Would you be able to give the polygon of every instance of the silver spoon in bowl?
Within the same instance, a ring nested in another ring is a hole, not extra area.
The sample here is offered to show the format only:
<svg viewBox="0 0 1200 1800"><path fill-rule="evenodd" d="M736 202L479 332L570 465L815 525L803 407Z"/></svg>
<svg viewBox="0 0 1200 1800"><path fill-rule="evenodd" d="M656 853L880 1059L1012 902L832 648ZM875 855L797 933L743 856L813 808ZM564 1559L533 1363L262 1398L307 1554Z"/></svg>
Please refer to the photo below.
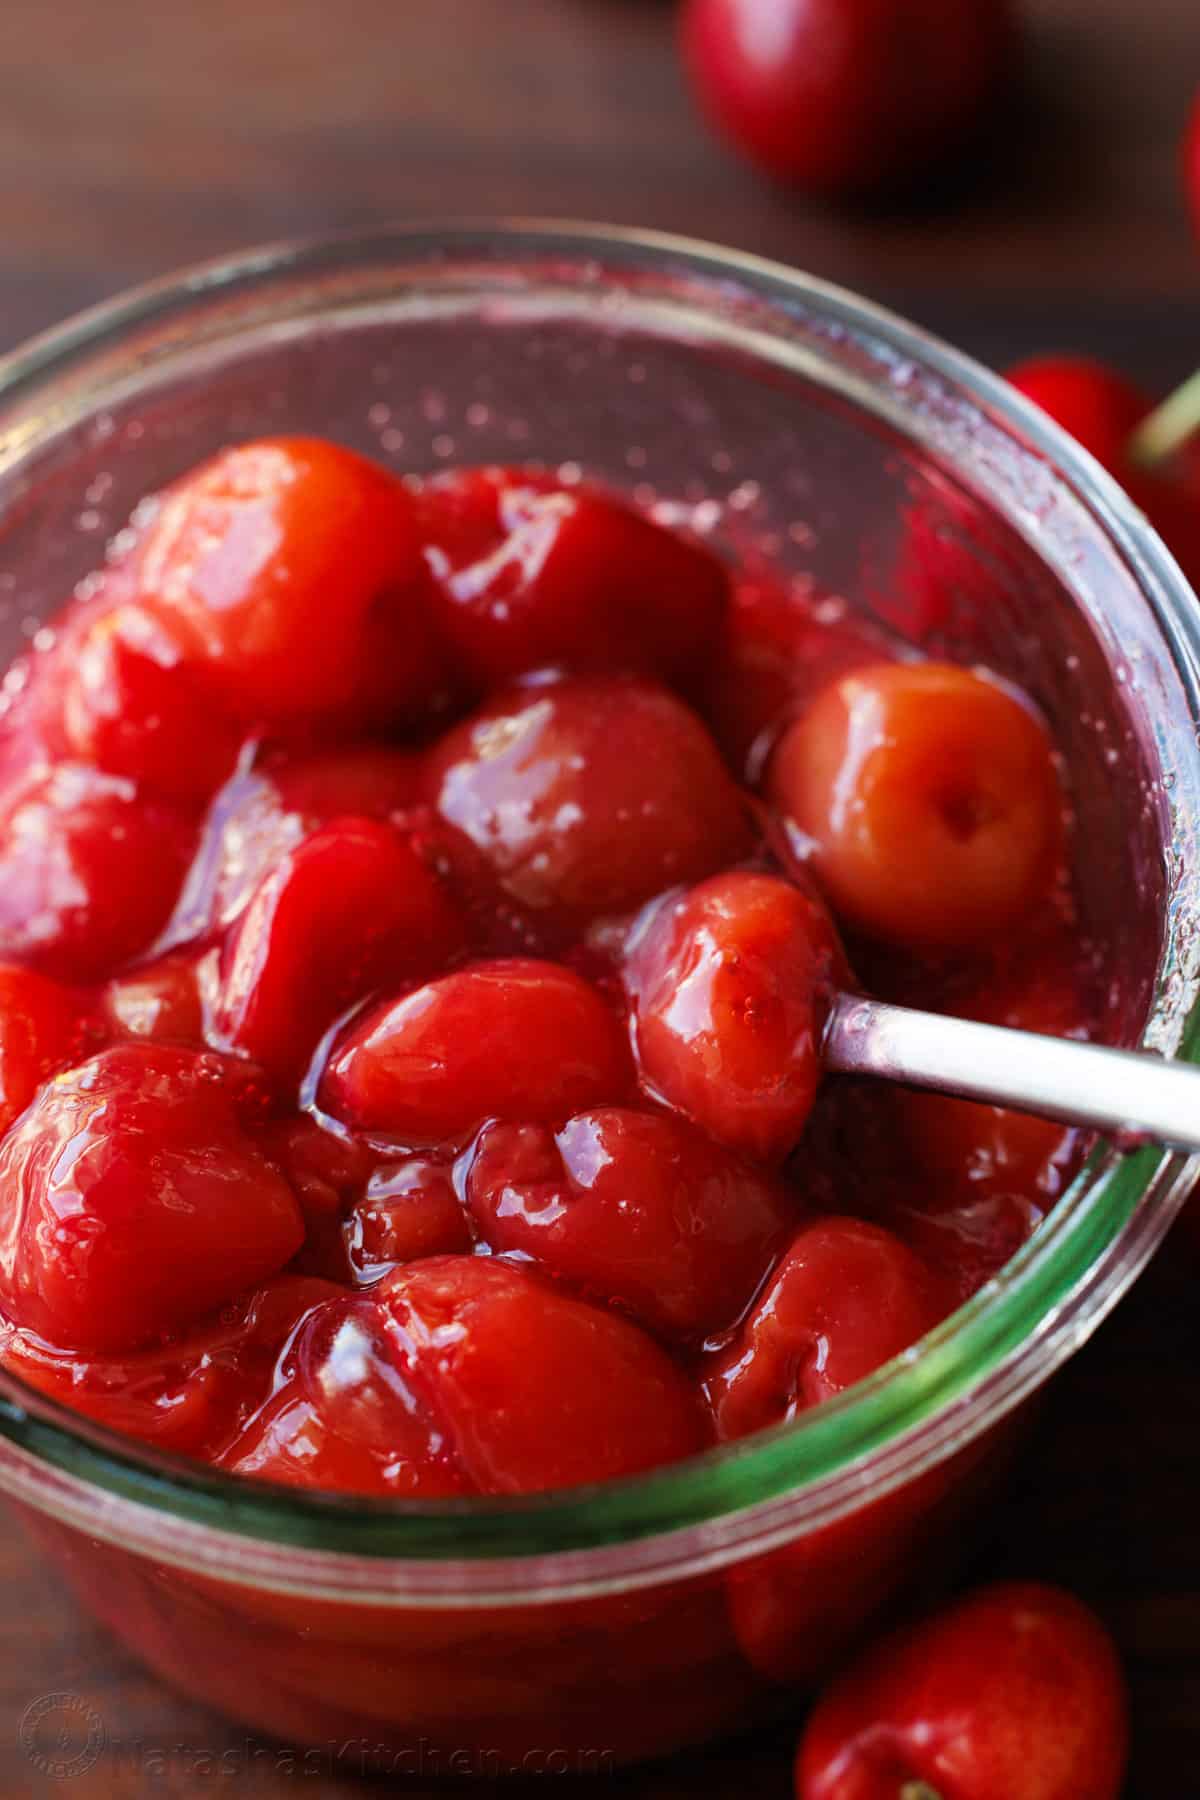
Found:
<svg viewBox="0 0 1200 1800"><path fill-rule="evenodd" d="M1101 1130L1125 1149L1150 1141L1183 1151L1200 1151L1200 1066L1170 1061L1151 1052L1123 1050L937 1014L845 993L836 998L824 1033L823 1062L826 1070L883 1078L961 1098L1012 1108L1067 1124Z"/></svg>

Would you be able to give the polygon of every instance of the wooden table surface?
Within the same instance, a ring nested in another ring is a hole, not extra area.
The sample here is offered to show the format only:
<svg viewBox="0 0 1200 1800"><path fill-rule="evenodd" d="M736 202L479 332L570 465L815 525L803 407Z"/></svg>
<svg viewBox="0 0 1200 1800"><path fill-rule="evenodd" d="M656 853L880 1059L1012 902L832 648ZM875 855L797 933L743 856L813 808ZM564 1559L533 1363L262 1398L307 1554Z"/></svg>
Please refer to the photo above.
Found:
<svg viewBox="0 0 1200 1800"><path fill-rule="evenodd" d="M1077 347L1117 356L1133 373L1166 386L1200 362L1200 250L1189 233L1177 177L1177 138L1200 67L1200 0L1027 0L1033 52L1028 86L968 183L903 213L845 216L809 207L763 184L710 141L691 114L673 58L668 0L227 0L203 7L146 0L6 0L0 32L0 348L80 307L178 264L263 240L439 214L521 213L599 219L678 230L782 258L885 300L995 363L1041 347ZM1135 1695L1134 1800L1192 1800L1200 1794L1200 1638L1199 1254L1177 1234L1167 1254L1060 1380L998 1524L998 1547L986 1569L1053 1577L1077 1588L1111 1620L1125 1653ZM0 1545L0 1796L61 1791L28 1764L16 1733L28 1705L64 1688L96 1705L112 1738L144 1749L66 1783L72 1800L205 1790L284 1794L296 1785L243 1735L161 1689L71 1607L14 1527ZM636 1800L788 1792L788 1732L618 1778ZM183 1747L233 1755L241 1774L204 1779ZM331 1773L306 1789L347 1797L365 1790Z"/></svg>

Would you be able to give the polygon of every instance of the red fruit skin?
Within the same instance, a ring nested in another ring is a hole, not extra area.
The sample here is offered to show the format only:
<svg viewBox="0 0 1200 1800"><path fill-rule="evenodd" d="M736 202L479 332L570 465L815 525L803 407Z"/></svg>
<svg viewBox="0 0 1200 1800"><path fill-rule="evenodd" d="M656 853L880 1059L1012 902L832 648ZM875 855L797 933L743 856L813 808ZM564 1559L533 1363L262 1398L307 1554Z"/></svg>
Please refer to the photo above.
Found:
<svg viewBox="0 0 1200 1800"><path fill-rule="evenodd" d="M816 1095L820 1072L820 1041L842 959L832 927L820 903L778 877L734 871L658 901L636 929L627 947L624 974L638 1064L649 1090L695 1121L713 1140L742 1155L766 1162L780 1161L797 1142Z"/></svg>
<svg viewBox="0 0 1200 1800"><path fill-rule="evenodd" d="M699 104L713 126L751 161L776 178L827 197L896 188L969 133L1010 68L1016 39L1012 7L1000 0L843 0L687 0L681 15L681 53Z"/></svg>
<svg viewBox="0 0 1200 1800"><path fill-rule="evenodd" d="M314 438L262 439L225 450L166 490L151 521L130 553L128 571L138 603L178 638L187 664L206 673L229 708L248 721L280 721L344 708L375 688L378 678L380 620L400 608L407 634L406 653L390 662L395 709L417 708L440 676L423 612L423 577L408 496L393 476L343 448ZM394 646L400 647L400 632L390 631Z"/></svg>
<svg viewBox="0 0 1200 1800"><path fill-rule="evenodd" d="M390 827L368 819L342 819L318 831L289 853L261 884L226 942L222 960L220 1000L215 1021L220 1040L254 1058L283 1086L298 1082L325 1031L350 1004L390 981L419 978L441 968L464 946L465 928L447 894L408 841Z"/></svg>
<svg viewBox="0 0 1200 1800"><path fill-rule="evenodd" d="M200 1046L205 1043L205 998L208 970L216 964L217 953L181 951L142 965L106 984L102 997L103 1009L115 1035Z"/></svg>
<svg viewBox="0 0 1200 1800"><path fill-rule="evenodd" d="M947 1299L930 1270L892 1234L875 1225L851 1218L828 1218L800 1227L745 1323L731 1341L708 1357L701 1373L720 1439L732 1439L790 1420L850 1387L916 1342L948 1312Z"/></svg>
<svg viewBox="0 0 1200 1800"><path fill-rule="evenodd" d="M339 1293L330 1283L284 1273L162 1346L98 1355L56 1349L27 1329L0 1325L0 1363L49 1397L109 1428L175 1453L212 1458L242 1427L270 1391L276 1358L297 1324L311 1308Z"/></svg>
<svg viewBox="0 0 1200 1800"><path fill-rule="evenodd" d="M86 607L78 624L69 624L48 660L36 668L36 717L52 758L82 761L137 783L151 792L185 804L207 799L232 774L243 732L232 717L224 713L205 671L190 664L179 637L165 621L127 600L128 579L113 574L105 585L110 604Z"/></svg>
<svg viewBox="0 0 1200 1800"><path fill-rule="evenodd" d="M488 860L510 899L573 930L601 915L625 913L677 882L694 880L747 854L753 839L744 802L700 719L670 693L646 681L583 676L556 684L510 689L444 737L429 759L429 792L443 818L467 837Z"/></svg>
<svg viewBox="0 0 1200 1800"><path fill-rule="evenodd" d="M295 1196L305 1223L305 1242L290 1264L291 1270L340 1284L343 1290L352 1283L343 1232L345 1217L363 1193L374 1164L373 1152L359 1141L327 1130L307 1112L296 1113L289 1110L280 1117L269 1117L251 1130L255 1143L279 1169Z"/></svg>
<svg viewBox="0 0 1200 1800"><path fill-rule="evenodd" d="M558 964L514 957L461 969L370 1011L332 1053L318 1096L326 1111L358 1131L411 1145L463 1141L487 1118L560 1119L586 1105L622 1097L632 1084L629 1056L614 1015L592 985Z"/></svg>
<svg viewBox="0 0 1200 1800"><path fill-rule="evenodd" d="M245 1134L240 1114L248 1072L217 1057L159 1046L129 1044L104 1051L46 1086L0 1145L0 1301L10 1321L64 1348L104 1353L127 1350L186 1327L283 1266L304 1242L303 1220L289 1186Z"/></svg>
<svg viewBox="0 0 1200 1800"><path fill-rule="evenodd" d="M876 1646L834 1683L812 1712L798 1751L795 1778L797 1800L896 1800L911 1789L950 1800L1119 1800L1127 1758L1127 1697L1120 1665L1108 1633L1090 1610L1061 1589L1013 1582L979 1589L944 1611Z"/></svg>
<svg viewBox="0 0 1200 1800"><path fill-rule="evenodd" d="M533 1493L611 1479L680 1460L701 1449L708 1440L692 1386L674 1362L636 1325L561 1292L521 1267L494 1258L443 1257L426 1259L388 1275L374 1291L400 1368L430 1399L445 1426L458 1463L480 1492L495 1494Z"/></svg>
<svg viewBox="0 0 1200 1800"><path fill-rule="evenodd" d="M852 1218L824 1218L800 1228L743 1325L726 1344L702 1360L701 1379L720 1439L732 1439L785 1422L844 1391L915 1343L949 1311L951 1300L929 1269L890 1232ZM726 1581L734 1630L750 1665L774 1682L804 1682L824 1668L903 1579L928 1516L941 1497L945 1477L940 1469L781 1549L733 1570Z"/></svg>
<svg viewBox="0 0 1200 1800"><path fill-rule="evenodd" d="M98 1022L91 1020L85 997L28 969L0 964L0 1137L33 1099L39 1087L50 1075L86 1054L100 1036Z"/></svg>
<svg viewBox="0 0 1200 1800"><path fill-rule="evenodd" d="M235 920L261 881L311 833L341 817L387 820L416 806L421 794L420 761L413 752L384 745L352 745L316 753L275 757L249 770L239 770L215 796L204 823L200 843L171 934L186 938L202 936Z"/></svg>
<svg viewBox="0 0 1200 1800"><path fill-rule="evenodd" d="M1083 445L1123 486L1167 544L1193 586L1200 586L1200 457L1193 448L1186 449L1172 462L1150 471L1137 467L1130 455L1130 439L1154 406L1150 396L1122 375L1093 359L1076 356L1048 356L1030 359L1009 370L1007 379Z"/></svg>
<svg viewBox="0 0 1200 1800"><path fill-rule="evenodd" d="M557 1132L537 1124L489 1124L477 1142L466 1181L467 1206L484 1241L497 1251L518 1254L596 1298L612 1302L667 1339L697 1341L733 1326L749 1304L796 1219L796 1202L781 1186L722 1151L680 1119L610 1106L578 1114Z"/></svg>
<svg viewBox="0 0 1200 1800"><path fill-rule="evenodd" d="M280 1380L273 1394L219 1460L232 1473L286 1484L330 1491L410 1497L447 1497L471 1492L435 1413L398 1366L379 1311L370 1299L339 1295L307 1313L280 1363Z"/></svg>
<svg viewBox="0 0 1200 1800"><path fill-rule="evenodd" d="M716 644L729 586L724 569L708 552L659 527L606 496L587 489L552 487L543 476L491 468L450 472L425 482L415 497L418 531L433 580L436 624L470 678L486 690L534 669L556 667L579 672L630 670L672 680L691 678Z"/></svg>
<svg viewBox="0 0 1200 1800"><path fill-rule="evenodd" d="M1185 190L1196 232L1200 237L1200 91L1193 104L1182 146L1183 175Z"/></svg>
<svg viewBox="0 0 1200 1800"><path fill-rule="evenodd" d="M1002 684L951 663L880 664L854 672L829 685L780 739L768 773L769 798L792 837L811 849L811 870L840 917L885 942L923 949L971 947L998 938L1049 895L1058 872L1063 838L1063 802L1049 734L1030 706Z"/></svg>
<svg viewBox="0 0 1200 1800"><path fill-rule="evenodd" d="M1131 436L1151 409L1151 399L1142 389L1098 360L1082 356L1048 355L1028 359L1007 370L1007 379L1088 450L1108 471L1122 481L1128 475L1127 450Z"/></svg>
<svg viewBox="0 0 1200 1800"><path fill-rule="evenodd" d="M140 798L130 782L81 765L65 764L35 772L0 798L0 862L5 874L0 890L0 958L18 960L62 981L81 982L103 978L148 946L167 921L179 891L193 843L194 829L169 806Z"/></svg>
<svg viewBox="0 0 1200 1800"><path fill-rule="evenodd" d="M346 1255L356 1279L367 1284L380 1278L390 1267L429 1256L470 1253L473 1238L467 1214L456 1193L451 1167L424 1157L410 1157L399 1163L384 1164L372 1173L365 1192L352 1207L343 1225Z"/></svg>

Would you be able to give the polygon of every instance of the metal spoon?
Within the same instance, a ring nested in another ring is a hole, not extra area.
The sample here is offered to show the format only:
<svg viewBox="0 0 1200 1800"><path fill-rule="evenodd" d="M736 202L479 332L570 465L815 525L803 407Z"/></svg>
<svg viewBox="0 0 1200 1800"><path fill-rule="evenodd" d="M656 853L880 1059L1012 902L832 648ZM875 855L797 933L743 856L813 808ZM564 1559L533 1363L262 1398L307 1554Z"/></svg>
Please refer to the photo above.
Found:
<svg viewBox="0 0 1200 1800"><path fill-rule="evenodd" d="M1013 1108L1068 1124L1096 1128L1130 1147L1144 1140L1187 1151L1200 1151L1200 1066L1168 1061L1150 1052L1134 1052L1024 1032L845 994L838 996L828 1022L824 1044L824 1067L841 1072L877 1076L955 1096Z"/></svg>

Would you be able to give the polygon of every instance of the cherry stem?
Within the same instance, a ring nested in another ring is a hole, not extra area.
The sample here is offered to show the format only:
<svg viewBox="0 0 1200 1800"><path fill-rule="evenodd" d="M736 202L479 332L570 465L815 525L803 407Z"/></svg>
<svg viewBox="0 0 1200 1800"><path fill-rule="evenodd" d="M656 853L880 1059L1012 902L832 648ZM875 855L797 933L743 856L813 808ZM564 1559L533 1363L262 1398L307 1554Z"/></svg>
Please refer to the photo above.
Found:
<svg viewBox="0 0 1200 1800"><path fill-rule="evenodd" d="M1127 448L1131 459L1139 467L1150 469L1166 461L1183 447L1200 428L1200 371L1197 371L1146 418L1134 433Z"/></svg>
<svg viewBox="0 0 1200 1800"><path fill-rule="evenodd" d="M939 1792L922 1780L904 1782L899 1794L899 1800L942 1800Z"/></svg>

